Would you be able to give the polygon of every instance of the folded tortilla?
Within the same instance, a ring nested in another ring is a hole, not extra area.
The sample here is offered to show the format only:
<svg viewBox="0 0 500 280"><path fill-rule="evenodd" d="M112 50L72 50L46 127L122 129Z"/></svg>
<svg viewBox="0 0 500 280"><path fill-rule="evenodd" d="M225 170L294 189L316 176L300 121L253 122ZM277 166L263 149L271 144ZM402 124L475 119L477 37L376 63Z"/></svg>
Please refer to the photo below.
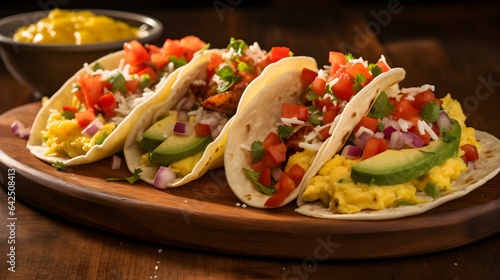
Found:
<svg viewBox="0 0 500 280"><path fill-rule="evenodd" d="M134 172L137 168L141 168L140 179L143 181L153 185L155 176L159 169L159 166L146 166L141 163L141 158L147 151L140 144L143 134L158 118L171 110L186 94L190 85L197 80L206 78L206 68L210 61L210 57L213 52L217 52L222 53L223 50L214 49L203 52L199 57L193 59L190 65L185 66L179 74L177 79L173 85L169 96L165 101L151 108L143 114L130 133L126 140L124 148L124 154L127 165L130 172ZM171 188L179 187L185 184L201 177L208 171L224 165L224 153L228 139L229 132L233 127L233 120L252 100L256 94L275 80L278 80L289 71L288 69L298 61L307 60L310 65L315 64L313 59L302 57L289 57L280 60L265 67L262 73L257 77L247 86L242 95L235 115L230 118L219 135L206 147L201 158L194 166L190 173L182 177L177 178L174 182L168 184L166 187Z"/></svg>
<svg viewBox="0 0 500 280"><path fill-rule="evenodd" d="M145 111L153 105L165 100L169 94L173 83L182 67L180 67L167 77L162 79L156 86L154 93L133 109L117 126L101 145L95 145L88 150L86 154L74 157L66 157L47 155L48 147L43 144L42 136L42 132L46 127L50 115L52 110L61 110L62 106L72 104L72 100L74 95L72 92L73 84L77 82L77 78L86 74L84 67L75 74L45 103L37 114L33 123L30 136L27 143L27 147L32 154L43 161L50 163L60 162L65 166L79 165L94 162L112 155L122 150L126 137L137 120ZM105 56L89 64L91 66L98 63L105 69L117 69L124 57L124 51L122 50Z"/></svg>
<svg viewBox="0 0 500 280"><path fill-rule="evenodd" d="M317 71L317 66L313 59L298 58L294 60L290 60L286 70L283 66L284 73L260 91L251 101L245 109L240 112L233 120L232 127L229 135L225 153L225 171L228 184L239 199L247 205L258 208L270 208L264 204L270 196L260 192L243 171L243 168L251 169L246 150L241 148L242 145L250 146L257 139L264 139L269 132L276 130L276 123L280 123L281 103L295 103L301 99L308 85L303 82L300 77L303 68L308 68ZM348 112L344 111L338 121L333 123L330 131L336 127L359 118L364 114L368 113L369 109L381 91L388 89L395 85L404 79L405 71L400 68L394 68L378 76L354 96L349 103L361 104L358 106L349 106L354 109ZM352 128L344 129L340 128L335 133L323 143L310 167L306 172L300 184L285 200L280 206L285 205L297 198L300 188L304 183L308 175L318 170L315 166L319 164L319 159L329 155L326 148L337 142L347 140Z"/></svg>

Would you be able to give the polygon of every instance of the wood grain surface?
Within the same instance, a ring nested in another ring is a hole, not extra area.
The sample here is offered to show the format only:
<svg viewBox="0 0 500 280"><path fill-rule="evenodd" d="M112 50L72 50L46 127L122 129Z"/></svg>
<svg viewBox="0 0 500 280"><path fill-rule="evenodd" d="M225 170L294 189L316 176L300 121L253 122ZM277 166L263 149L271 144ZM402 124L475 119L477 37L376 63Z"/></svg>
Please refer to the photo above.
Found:
<svg viewBox="0 0 500 280"><path fill-rule="evenodd" d="M6 115L17 116L29 122L35 106L30 91L16 83L3 66L0 70L0 113L17 108L3 115L0 145L8 149L0 157L19 173L16 184L19 196L16 202L16 272L9 272L8 256L7 201L5 170L1 168L0 215L0 279L332 279L500 279L500 234L490 232L496 226L498 231L498 219L476 216L478 212L495 213L499 206L498 176L468 196L426 214L428 219L424 221L414 217L397 232L386 230L384 226L393 226L396 221L384 224L351 226L351 231L337 227L330 229L339 239L332 239L320 232L315 240L305 239L298 241L284 234L283 239L294 243L291 249L266 242L268 257L232 253L239 249L232 247L219 251L205 244L224 245L224 240L234 240L240 236L249 242L242 247L249 251L257 251L268 234L272 235L283 229L284 221L293 218L305 219L315 229L321 229L323 221L295 216L289 208L266 213L236 206L236 199L230 192L197 183L189 187L157 196L149 186L102 182L108 175L101 173L98 178L88 171L74 169L68 173L61 173L36 161L17 163L27 157L21 141L5 131ZM468 124L500 138L498 83L500 79L498 29L499 5L493 2L426 4L390 1L366 6L346 5L315 9L298 4L281 9L236 7L226 12L222 21L213 8L195 10L183 9L136 9L158 18L167 26L164 38L196 34L218 47L224 47L230 35L257 41L267 48L277 42L292 47L296 54L312 55L322 65L327 63L326 53L345 43L355 47L354 54L375 60L382 52L393 65L403 66L408 73L403 85L412 86L428 83L436 85L440 97L450 91L467 108ZM235 231L235 227L250 226L239 220L224 223L214 238L208 222L216 218L206 213L218 198L226 201L216 205L240 219L244 213L254 221L282 217L273 228L269 223L253 224L250 232ZM168 196L181 197L189 202L201 202L189 212L178 213L173 225L166 222L161 214ZM166 244L161 241L138 239L150 236L174 234L187 229L186 217L191 222L190 235L177 237L176 242ZM426 229L427 239L422 246L442 249L424 250L414 237L423 235L424 223L435 225L444 219L443 227ZM70 196L46 182L55 178L71 182L62 187L71 191L80 190ZM308 236L311 229L301 225L288 228L293 236ZM307 257L282 258L276 257L299 249L309 250ZM137 237L130 237L115 227L127 223L137 231ZM399 4L396 13L389 13L387 24L380 25L379 17L389 10L389 5ZM396 255L402 251L421 251L418 255L371 258L375 255ZM382 27L372 34L356 32L377 23ZM368 251L364 247L374 248L362 260L355 251L356 247ZM67 213L57 208L62 207L78 207L78 213ZM359 237L370 230L376 236L363 242ZM44 210L33 202L41 199L50 202ZM147 203L133 198L138 194L147 194ZM383 232L387 238L385 242L373 243ZM11 14L17 10L1 9L1 16ZM91 184L91 190L81 191L80 184ZM478 204L470 208L467 197L472 197ZM114 210L117 205L134 207L120 211ZM136 209L144 209L152 215L144 217ZM351 248L342 245L351 244L360 239L361 244ZM339 255L348 256L356 255L356 259L338 259ZM124 189L130 191L119 198L114 196ZM105 160L95 165L109 168ZM46 181L40 181L36 175L44 174ZM327 252L333 260L323 260ZM453 244L444 249L440 243ZM22 195L33 200L21 200ZM18 154L11 158L12 149ZM208 180L216 180L208 174Z"/></svg>

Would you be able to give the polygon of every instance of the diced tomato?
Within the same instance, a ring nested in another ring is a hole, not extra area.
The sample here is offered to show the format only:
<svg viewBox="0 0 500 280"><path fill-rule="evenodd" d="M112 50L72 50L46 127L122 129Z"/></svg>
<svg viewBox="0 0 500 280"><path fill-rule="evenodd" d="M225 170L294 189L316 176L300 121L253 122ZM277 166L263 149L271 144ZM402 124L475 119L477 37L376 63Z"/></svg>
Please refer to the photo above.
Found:
<svg viewBox="0 0 500 280"><path fill-rule="evenodd" d="M287 173L285 172L284 172L281 177L279 184L277 184L277 192L272 195L266 200L265 205L265 206L272 207L276 207L280 206L294 189L295 189L296 185L293 179L289 177Z"/></svg>
<svg viewBox="0 0 500 280"><path fill-rule="evenodd" d="M364 160L383 152L388 149L388 145L384 139L375 137L371 137L367 142L363 151L361 159Z"/></svg>
<svg viewBox="0 0 500 280"><path fill-rule="evenodd" d="M240 71L239 74L244 82L249 83L254 80L257 76L257 74L253 73L246 72L244 71Z"/></svg>
<svg viewBox="0 0 500 280"><path fill-rule="evenodd" d="M261 160L257 162L251 164L251 169L254 171L258 172L262 172L267 166L266 162L263 160Z"/></svg>
<svg viewBox="0 0 500 280"><path fill-rule="evenodd" d="M363 126L364 127L371 130L371 131L375 133L379 130L377 128L379 124L379 122L377 119L367 116L362 116L360 121L355 127L353 132L356 133L359 129L359 128Z"/></svg>
<svg viewBox="0 0 500 280"><path fill-rule="evenodd" d="M68 105L63 105L62 108L63 112L66 111L70 111L74 113L77 113L78 111L78 109L76 107Z"/></svg>
<svg viewBox="0 0 500 280"><path fill-rule="evenodd" d="M347 66L347 71L351 76L352 78L356 78L356 77L358 73L362 75L366 78L364 83L361 84L363 87L370 82L373 78L371 74L365 66L360 62L356 62L352 64Z"/></svg>
<svg viewBox="0 0 500 280"><path fill-rule="evenodd" d="M116 115L115 109L117 108L117 103L113 94L113 93L110 92L101 96L99 99L102 111L103 111L106 118L110 118Z"/></svg>
<svg viewBox="0 0 500 280"><path fill-rule="evenodd" d="M89 74L79 77L76 82L80 85L84 99L86 108L89 109L95 110L97 105L99 104L99 99L103 93L103 83L100 75L93 76Z"/></svg>
<svg viewBox="0 0 500 280"><path fill-rule="evenodd" d="M210 125L201 123L196 123L194 126L194 130L196 135L201 137L211 135L211 130Z"/></svg>
<svg viewBox="0 0 500 280"><path fill-rule="evenodd" d="M313 81L310 86L312 91L318 95L322 95L325 94L326 90L326 81L322 78L318 76L316 76L316 77Z"/></svg>
<svg viewBox="0 0 500 280"><path fill-rule="evenodd" d="M161 52L161 48L153 44L146 44L145 47L150 54L156 53L160 53Z"/></svg>
<svg viewBox="0 0 500 280"><path fill-rule="evenodd" d="M409 120L415 117L418 117L419 112L412 106L411 102L406 99L401 99L396 105L394 113L394 115L396 119L400 119Z"/></svg>
<svg viewBox="0 0 500 280"><path fill-rule="evenodd" d="M277 133L271 132L270 132L263 141L263 146L264 148L279 144L280 143L282 142L280 138Z"/></svg>
<svg viewBox="0 0 500 280"><path fill-rule="evenodd" d="M260 172L259 182L263 185L266 186L270 186L271 182L271 172L269 167L267 168L266 168Z"/></svg>
<svg viewBox="0 0 500 280"><path fill-rule="evenodd" d="M80 112L75 113L75 117L80 127L83 128L87 127L96 117L96 116L93 110L91 109L87 109L87 110Z"/></svg>
<svg viewBox="0 0 500 280"><path fill-rule="evenodd" d="M315 79L318 75L318 73L317 72L307 68L303 68L302 73L301 71L301 76L300 76L303 81L308 84L311 84Z"/></svg>
<svg viewBox="0 0 500 280"><path fill-rule="evenodd" d="M167 56L184 57L184 49L183 49L179 40L168 39L167 38L162 47L162 52Z"/></svg>
<svg viewBox="0 0 500 280"><path fill-rule="evenodd" d="M211 74L215 73L215 69L222 63L225 61L224 60L220 54L216 53L212 53L210 57L210 61L207 67L207 71ZM210 74L209 76L211 76Z"/></svg>
<svg viewBox="0 0 500 280"><path fill-rule="evenodd" d="M295 164L287 171L286 172L289 177L293 179L293 180L297 186L299 185L302 179L305 174L305 170L298 164Z"/></svg>
<svg viewBox="0 0 500 280"><path fill-rule="evenodd" d="M80 89L74 92L75 97L76 96L80 103L85 104L85 98L81 89L80 87Z"/></svg>
<svg viewBox="0 0 500 280"><path fill-rule="evenodd" d="M135 93L137 90L139 86L140 81L135 79L131 80L127 80L125 83L125 86L128 92L133 93Z"/></svg>
<svg viewBox="0 0 500 280"><path fill-rule="evenodd" d="M375 64L381 68L382 72L386 72L390 70L391 69L387 63L382 59L378 59L380 60Z"/></svg>
<svg viewBox="0 0 500 280"><path fill-rule="evenodd" d="M140 76L147 74L150 76L153 81L156 81L156 73L152 67L148 66L146 66L137 72L136 74Z"/></svg>
<svg viewBox="0 0 500 280"><path fill-rule="evenodd" d="M270 59L273 63L278 61L283 58L289 57L290 55L290 49L287 47L272 47L272 49L270 51Z"/></svg>
<svg viewBox="0 0 500 280"><path fill-rule="evenodd" d="M189 61L193 58L194 54L195 53L201 49L207 44L199 38L199 37L191 35L189 35L184 37L180 40L180 44L184 51L184 54L187 61Z"/></svg>
<svg viewBox="0 0 500 280"><path fill-rule="evenodd" d="M335 96L344 101L348 101L354 94L353 85L354 87L354 80L347 71L346 67L341 67L336 71L334 76L331 76L332 79L337 78L339 79L337 83L334 84L331 88Z"/></svg>
<svg viewBox="0 0 500 280"><path fill-rule="evenodd" d="M307 121L308 117L308 110L306 106L304 105L299 105L288 103L282 103L281 113L281 117L284 118L291 118L296 117L298 120Z"/></svg>
<svg viewBox="0 0 500 280"><path fill-rule="evenodd" d="M163 53L155 53L151 54L151 62L155 67L157 72L163 69L169 62L170 61L169 56Z"/></svg>
<svg viewBox="0 0 500 280"><path fill-rule="evenodd" d="M323 125L327 124L332 123L337 115L337 111L338 111L337 107L335 107L323 113L322 117L323 119L322 124L323 122Z"/></svg>
<svg viewBox="0 0 500 280"><path fill-rule="evenodd" d="M466 144L460 147L460 149L465 153L462 157L466 162L473 161L479 159L479 154L476 146L471 144Z"/></svg>
<svg viewBox="0 0 500 280"><path fill-rule="evenodd" d="M327 111L335 109L338 113L339 107L337 106L335 106L330 98L315 98L317 99L313 100L313 105L317 106L319 110L323 111Z"/></svg>
<svg viewBox="0 0 500 280"><path fill-rule="evenodd" d="M329 61L332 65L336 64L345 65L347 62L346 58L344 54L340 52L330 51L329 54Z"/></svg>
<svg viewBox="0 0 500 280"><path fill-rule="evenodd" d="M136 40L131 40L133 41L125 42L123 47L124 51L124 57L126 62L132 65L138 65L143 64L148 62L150 58L149 54L145 47L138 41Z"/></svg>
<svg viewBox="0 0 500 280"><path fill-rule="evenodd" d="M265 148L265 154L269 156L270 163L272 164L267 167L273 167L278 166L286 160L286 153L287 149L286 145L282 142L278 143L280 144L273 145Z"/></svg>
<svg viewBox="0 0 500 280"><path fill-rule="evenodd" d="M426 103L431 101L435 101L441 106L442 104L442 100L438 98L437 99L435 95L431 90L427 90L416 95L414 101L411 102L414 108L421 112L423 107Z"/></svg>
<svg viewBox="0 0 500 280"><path fill-rule="evenodd" d="M324 128L319 131L319 135L321 140L325 140L331 136L330 132L329 134L330 128L331 127L326 127Z"/></svg>

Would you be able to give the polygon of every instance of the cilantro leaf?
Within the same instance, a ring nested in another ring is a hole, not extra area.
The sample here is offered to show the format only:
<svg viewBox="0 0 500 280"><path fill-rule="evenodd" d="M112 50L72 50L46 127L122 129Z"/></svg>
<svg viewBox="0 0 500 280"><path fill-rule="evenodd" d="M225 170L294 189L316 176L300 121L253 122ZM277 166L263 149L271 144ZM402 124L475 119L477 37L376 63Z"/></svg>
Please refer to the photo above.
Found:
<svg viewBox="0 0 500 280"><path fill-rule="evenodd" d="M368 69L372 75L373 77L374 78L381 74L382 72L382 68L379 66L375 64L369 64Z"/></svg>
<svg viewBox="0 0 500 280"><path fill-rule="evenodd" d="M441 193L437 184L427 184L424 190L425 193L433 198L437 198L437 197L441 196Z"/></svg>
<svg viewBox="0 0 500 280"><path fill-rule="evenodd" d="M187 64L187 62L185 58L183 57L177 57L172 55L172 56L169 57L169 62L172 62L174 66L174 69L176 69Z"/></svg>
<svg viewBox="0 0 500 280"><path fill-rule="evenodd" d="M429 123L433 123L437 121L440 112L440 108L439 104L435 101L431 101L431 102L424 103L426 104L422 107L422 111L420 115L423 119L425 121Z"/></svg>
<svg viewBox="0 0 500 280"><path fill-rule="evenodd" d="M240 39L236 39L232 37L230 38L230 42L226 48L227 49L233 49L236 55L238 56L242 56L245 49L248 45L242 40Z"/></svg>
<svg viewBox="0 0 500 280"><path fill-rule="evenodd" d="M362 74L361 73L357 73L355 78L354 80L355 82L353 86L353 89L355 93L359 92L363 87L366 81L366 77Z"/></svg>
<svg viewBox="0 0 500 280"><path fill-rule="evenodd" d="M313 91L311 90L307 92L306 95L306 100L308 101L312 101L317 98L318 98L318 95Z"/></svg>
<svg viewBox="0 0 500 280"><path fill-rule="evenodd" d="M67 168L66 167L63 162L59 161L57 161L51 165L56 168L59 171L63 171Z"/></svg>
<svg viewBox="0 0 500 280"><path fill-rule="evenodd" d="M390 102L388 97L384 90L383 90L375 101L373 106L369 114L370 117L378 119L382 119L387 116L391 113L393 113L395 109L394 105Z"/></svg>
<svg viewBox="0 0 500 280"><path fill-rule="evenodd" d="M261 173L257 172L247 169L243 168L243 170L248 177L252 182L258 189L261 193L268 195L272 195L273 194L277 191L275 187L272 185L268 187L263 185L259 182L260 174Z"/></svg>
<svg viewBox="0 0 500 280"><path fill-rule="evenodd" d="M237 66L237 70L241 72L246 72L252 74L253 74L253 68L249 65L246 63L242 61L240 61Z"/></svg>
<svg viewBox="0 0 500 280"><path fill-rule="evenodd" d="M67 110L68 111L63 111L61 114L61 115L63 119L67 119L70 120L75 118L75 115L73 111Z"/></svg>
<svg viewBox="0 0 500 280"><path fill-rule="evenodd" d="M290 127L285 126L281 125L279 125L277 129L278 134L282 141L283 141L291 135L294 129L294 128L290 126Z"/></svg>
<svg viewBox="0 0 500 280"><path fill-rule="evenodd" d="M354 60L355 58L353 54L349 53L345 55L347 63L348 62L351 60Z"/></svg>
<svg viewBox="0 0 500 280"><path fill-rule="evenodd" d="M308 121L312 123L313 125L317 126L322 125L322 121L319 119L322 115L321 112L317 112L319 113L310 114L308 118Z"/></svg>
<svg viewBox="0 0 500 280"><path fill-rule="evenodd" d="M262 142L260 141L254 141L251 146L251 157L253 162L257 162L261 160L263 156L264 152L264 148Z"/></svg>
<svg viewBox="0 0 500 280"><path fill-rule="evenodd" d="M216 74L220 77L223 82L218 85L217 89L219 93L227 91L240 77L235 75L231 67L226 65L217 71L216 70Z"/></svg>
<svg viewBox="0 0 500 280"><path fill-rule="evenodd" d="M133 184L140 179L140 173L142 173L142 169L141 168L137 168L134 170L134 174L128 177L112 178L107 178L106 181L120 181L122 180L127 181L131 184Z"/></svg>

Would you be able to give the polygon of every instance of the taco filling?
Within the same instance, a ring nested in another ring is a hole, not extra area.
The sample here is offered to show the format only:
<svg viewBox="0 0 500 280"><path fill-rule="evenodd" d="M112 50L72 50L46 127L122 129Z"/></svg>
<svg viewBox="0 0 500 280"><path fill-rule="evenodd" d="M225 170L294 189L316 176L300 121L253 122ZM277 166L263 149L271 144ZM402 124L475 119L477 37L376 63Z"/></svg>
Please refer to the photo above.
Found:
<svg viewBox="0 0 500 280"><path fill-rule="evenodd" d="M182 92L177 102L148 128L144 132L140 141L140 146L145 150L138 165L158 167L158 172L154 178L153 185L159 188L164 188L176 180L190 174L195 166L201 159L207 146L220 135L224 127L237 110L239 102L247 86L270 64L292 55L288 47L273 47L269 52L262 50L258 44L248 45L242 40L231 38L227 48L219 52L212 52L208 64L191 84L186 92Z"/></svg>
<svg viewBox="0 0 500 280"><path fill-rule="evenodd" d="M281 103L281 122L276 124L276 130L272 131L263 139L255 139L251 145L241 145L241 148L248 152L247 160L252 168L242 170L253 183L258 191L269 196L264 206L269 207L279 207L290 194L300 183L305 173L309 168L322 144L330 137L336 122L349 100L381 73L389 71L389 67L382 56L377 63L370 63L360 58L354 58L351 54L345 55L338 52L330 52L329 57L330 64L317 72L304 68L301 73L300 78L309 85L300 100L295 103Z"/></svg>
<svg viewBox="0 0 500 280"><path fill-rule="evenodd" d="M86 73L78 78L72 87L73 98L71 103L52 110L42 134L43 145L49 147L45 155L73 158L85 154L95 145L101 145L104 141L131 112L136 107L154 94L157 87L176 69L186 64L193 56L195 52L203 48L206 44L198 38L193 36L188 36L180 40L167 39L161 48L150 44L144 46L136 40L124 43L124 56L117 69L104 69L98 62L91 65L84 65Z"/></svg>
<svg viewBox="0 0 500 280"><path fill-rule="evenodd" d="M419 204L434 200L452 189L452 183L463 173L474 168L474 164L478 157L478 143L475 137L474 129L465 125L465 117L459 103L448 95L441 99L435 97L434 86L426 85L416 88L403 88L398 94L388 94L381 92L368 115L362 117L341 151L323 165L316 176L309 181L302 195L302 201L307 202L319 201L333 213L342 214L351 214L363 211L380 210L399 206Z"/></svg>

